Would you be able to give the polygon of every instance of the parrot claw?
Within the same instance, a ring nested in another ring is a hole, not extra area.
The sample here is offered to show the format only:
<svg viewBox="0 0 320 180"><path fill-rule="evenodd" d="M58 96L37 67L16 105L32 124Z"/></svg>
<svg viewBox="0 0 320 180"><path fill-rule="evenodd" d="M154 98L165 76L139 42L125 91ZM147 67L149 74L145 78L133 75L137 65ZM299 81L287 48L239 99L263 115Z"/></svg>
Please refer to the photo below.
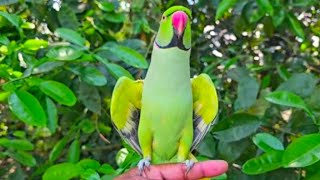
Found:
<svg viewBox="0 0 320 180"><path fill-rule="evenodd" d="M187 160L185 161L186 169L186 174L189 173L189 172L192 168L194 166L195 162L191 160Z"/></svg>
<svg viewBox="0 0 320 180"><path fill-rule="evenodd" d="M150 163L151 159L147 157L148 158L145 158L139 161L138 165L139 175L141 176L143 171L145 167L149 167L150 165Z"/></svg>

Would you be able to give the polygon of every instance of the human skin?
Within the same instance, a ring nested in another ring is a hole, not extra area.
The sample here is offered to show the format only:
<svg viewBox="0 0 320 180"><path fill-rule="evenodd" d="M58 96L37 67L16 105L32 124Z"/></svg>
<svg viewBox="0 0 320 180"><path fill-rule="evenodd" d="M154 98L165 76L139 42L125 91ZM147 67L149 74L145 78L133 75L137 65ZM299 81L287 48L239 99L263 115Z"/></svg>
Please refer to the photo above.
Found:
<svg viewBox="0 0 320 180"><path fill-rule="evenodd" d="M147 180L151 179L153 180L158 179L156 180L167 179L179 179L194 180L204 178L208 178L218 176L224 173L228 170L228 165L226 161L220 160L207 160L209 161L198 162L194 164L194 165L188 173L186 173L186 166L184 163L168 164L151 165L151 166L146 168L140 176L138 168L134 168L122 175L118 176L115 180Z"/></svg>

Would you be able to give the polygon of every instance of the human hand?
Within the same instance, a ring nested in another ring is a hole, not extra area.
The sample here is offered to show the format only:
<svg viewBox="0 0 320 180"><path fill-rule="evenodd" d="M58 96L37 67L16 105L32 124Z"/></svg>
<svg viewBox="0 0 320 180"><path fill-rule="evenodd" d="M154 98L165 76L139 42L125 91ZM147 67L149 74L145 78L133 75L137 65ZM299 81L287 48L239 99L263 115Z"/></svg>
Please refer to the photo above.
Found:
<svg viewBox="0 0 320 180"><path fill-rule="evenodd" d="M117 177L115 180L139 180L160 179L158 180L165 179L186 179L190 180L197 179L214 177L222 174L228 170L228 163L222 160L210 160L208 161L198 162L194 164L194 165L188 173L186 173L186 166L184 163L170 164L166 164L152 165L146 168L140 177L138 168L134 168L123 174Z"/></svg>

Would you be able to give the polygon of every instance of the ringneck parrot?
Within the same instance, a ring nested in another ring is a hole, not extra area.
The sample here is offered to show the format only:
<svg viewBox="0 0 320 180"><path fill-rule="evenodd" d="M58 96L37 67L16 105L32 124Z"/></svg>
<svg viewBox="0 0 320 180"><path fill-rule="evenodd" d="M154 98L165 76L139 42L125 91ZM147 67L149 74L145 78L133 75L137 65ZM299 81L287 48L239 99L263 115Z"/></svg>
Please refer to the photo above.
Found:
<svg viewBox="0 0 320 180"><path fill-rule="evenodd" d="M218 99L215 87L209 76L206 73L190 79L191 26L191 14L190 10L182 6L174 6L165 11L161 17L160 26L154 42L150 65L144 80L132 80L126 77L119 78L116 84L112 95L110 109L111 118L115 127L124 140L144 158L138 164L139 170L143 170L143 168L151 163L155 164L171 162L185 162L188 170L192 167L194 161L191 153L203 138L208 131L211 124L213 123L218 111Z"/></svg>

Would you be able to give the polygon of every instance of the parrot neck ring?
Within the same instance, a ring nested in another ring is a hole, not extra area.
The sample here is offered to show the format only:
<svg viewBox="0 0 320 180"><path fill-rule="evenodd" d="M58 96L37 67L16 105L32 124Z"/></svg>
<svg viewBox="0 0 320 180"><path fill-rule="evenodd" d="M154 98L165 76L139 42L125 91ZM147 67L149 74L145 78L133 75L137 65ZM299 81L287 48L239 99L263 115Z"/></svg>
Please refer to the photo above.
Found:
<svg viewBox="0 0 320 180"><path fill-rule="evenodd" d="M159 45L155 40L155 44L160 48L164 49L166 48L177 47L182 50L187 51L191 48L186 48L184 44L183 43L183 39L185 32L186 27L189 19L188 15L183 11L177 11L172 14L172 26L174 34L169 44L164 46Z"/></svg>
<svg viewBox="0 0 320 180"><path fill-rule="evenodd" d="M186 48L183 43L183 39L181 37L183 37L184 32L183 31L182 35L180 38L175 32L174 35L169 44L164 46L159 45L155 40L155 45L160 48L163 49L171 48L173 47L177 47L182 50L186 51L190 50L190 48Z"/></svg>

